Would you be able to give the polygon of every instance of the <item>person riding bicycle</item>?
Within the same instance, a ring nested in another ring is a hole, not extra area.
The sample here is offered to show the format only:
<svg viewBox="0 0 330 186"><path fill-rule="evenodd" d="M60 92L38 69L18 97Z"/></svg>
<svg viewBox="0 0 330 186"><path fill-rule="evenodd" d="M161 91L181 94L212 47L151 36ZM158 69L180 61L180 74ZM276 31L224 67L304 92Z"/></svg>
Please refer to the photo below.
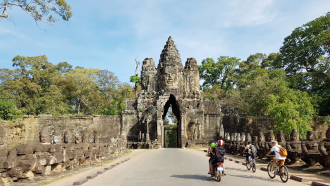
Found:
<svg viewBox="0 0 330 186"><path fill-rule="evenodd" d="M215 155L216 151L215 153L216 144L214 143L215 142L211 143L208 149L207 155L206 156L210 157L209 162L209 170L208 174L212 174L213 172L213 168L212 164L215 163Z"/></svg>
<svg viewBox="0 0 330 186"><path fill-rule="evenodd" d="M251 155L254 160L255 163L256 161L256 148L255 146L250 143L252 142L248 142L248 144L243 151L243 155L245 152L246 151L247 151L246 154L246 161L249 162L249 158Z"/></svg>
<svg viewBox="0 0 330 186"><path fill-rule="evenodd" d="M276 171L277 169L277 162L279 161L281 166L283 166L285 161L286 157L281 156L280 153L280 147L282 146L278 145L278 142L276 141L272 141L272 147L270 151L266 154L267 158L272 152L275 152L275 157L273 159L274 163L274 167ZM279 171L283 172L283 168Z"/></svg>

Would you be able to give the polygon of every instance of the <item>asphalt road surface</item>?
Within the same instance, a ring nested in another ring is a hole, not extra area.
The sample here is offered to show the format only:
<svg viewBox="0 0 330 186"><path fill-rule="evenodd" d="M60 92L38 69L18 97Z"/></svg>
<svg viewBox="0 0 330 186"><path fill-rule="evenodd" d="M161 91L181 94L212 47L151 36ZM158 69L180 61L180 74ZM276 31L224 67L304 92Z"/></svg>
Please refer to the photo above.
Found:
<svg viewBox="0 0 330 186"><path fill-rule="evenodd" d="M128 161L114 168L83 184L85 186L98 186L121 185L125 186L129 185L140 186L153 186L157 185L174 186L180 185L187 186L214 185L255 186L261 185L263 186L284 185L278 176L274 179L270 179L267 173L258 169L256 173L247 170L245 166L226 160L225 164L226 168L227 176L222 177L222 181L220 183L208 175L208 158L204 152L191 149L167 148L166 149L150 150L147 152L139 154L133 157ZM307 185L294 181L290 180L285 184L290 186L297 185Z"/></svg>

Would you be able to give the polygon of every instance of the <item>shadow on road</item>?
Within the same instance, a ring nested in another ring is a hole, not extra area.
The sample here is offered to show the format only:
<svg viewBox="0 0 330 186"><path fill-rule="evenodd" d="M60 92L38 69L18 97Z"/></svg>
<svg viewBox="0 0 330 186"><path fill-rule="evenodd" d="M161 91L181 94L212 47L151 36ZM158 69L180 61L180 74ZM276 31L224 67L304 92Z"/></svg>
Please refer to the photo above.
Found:
<svg viewBox="0 0 330 186"><path fill-rule="evenodd" d="M262 177L256 176L244 175L240 175L228 174L227 172L227 176L239 177L240 178L256 179L264 181L273 182L283 183L282 182L282 181L274 179Z"/></svg>
<svg viewBox="0 0 330 186"><path fill-rule="evenodd" d="M200 175L172 175L171 177L179 178L188 179L193 179L206 181L210 181L211 177L210 176Z"/></svg>
<svg viewBox="0 0 330 186"><path fill-rule="evenodd" d="M226 169L230 170L234 170L244 172L251 172L251 170L243 169L236 168L226 167Z"/></svg>

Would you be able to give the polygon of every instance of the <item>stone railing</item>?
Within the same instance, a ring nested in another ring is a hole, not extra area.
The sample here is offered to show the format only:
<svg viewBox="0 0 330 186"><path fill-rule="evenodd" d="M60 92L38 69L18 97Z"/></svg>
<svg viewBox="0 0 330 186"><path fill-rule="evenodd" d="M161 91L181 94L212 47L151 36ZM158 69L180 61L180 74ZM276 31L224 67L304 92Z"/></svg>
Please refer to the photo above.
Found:
<svg viewBox="0 0 330 186"><path fill-rule="evenodd" d="M55 132L51 135L46 126L40 133L40 144L23 144L15 146L11 149L7 149L7 133L0 125L0 185L9 184L14 181L18 181L22 179L32 179L37 175L47 176L55 173L68 171L86 165L99 164L109 159L113 159L117 157L122 153L126 152L127 142L126 138L123 136L115 138L100 138L105 136L96 135L97 133L89 131L81 131L75 134L67 132L63 135L61 133Z"/></svg>
<svg viewBox="0 0 330 186"><path fill-rule="evenodd" d="M278 144L287 149L288 155L286 160L286 164L298 164L302 161L306 166L312 166L318 163L325 167L330 168L330 126L326 133L326 138L322 140L318 140L319 136L317 131L307 131L307 140L303 141L299 140L299 135L296 129L292 130L291 137L287 142L285 136L282 131L278 131L277 140L272 130L270 130L265 136L261 131L258 136L251 137L249 133L225 133L225 146L226 152L234 154L238 154L243 155L243 151L248 143L249 142L257 148L257 157L260 159L265 158L267 153L269 152L272 147L272 141L276 140Z"/></svg>

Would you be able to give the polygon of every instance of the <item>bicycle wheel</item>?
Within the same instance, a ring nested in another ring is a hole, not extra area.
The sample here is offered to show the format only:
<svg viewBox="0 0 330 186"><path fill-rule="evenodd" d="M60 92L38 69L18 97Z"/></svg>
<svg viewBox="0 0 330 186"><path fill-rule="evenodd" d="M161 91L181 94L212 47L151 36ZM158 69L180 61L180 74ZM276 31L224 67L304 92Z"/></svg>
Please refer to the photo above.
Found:
<svg viewBox="0 0 330 186"><path fill-rule="evenodd" d="M269 177L273 179L274 177L275 179L276 173L275 171L276 171L274 167L274 165L271 161L271 163L269 163L267 169Z"/></svg>
<svg viewBox="0 0 330 186"><path fill-rule="evenodd" d="M289 177L289 172L286 166L282 166L280 167L281 169L280 170L284 169L283 170L281 174L280 173L280 177L282 181L282 182L286 183L288 181Z"/></svg>
<svg viewBox="0 0 330 186"><path fill-rule="evenodd" d="M252 166L252 171L255 172L256 172L256 166L254 162Z"/></svg>
<svg viewBox="0 0 330 186"><path fill-rule="evenodd" d="M251 165L250 162L246 161L246 166L249 171L251 169Z"/></svg>

